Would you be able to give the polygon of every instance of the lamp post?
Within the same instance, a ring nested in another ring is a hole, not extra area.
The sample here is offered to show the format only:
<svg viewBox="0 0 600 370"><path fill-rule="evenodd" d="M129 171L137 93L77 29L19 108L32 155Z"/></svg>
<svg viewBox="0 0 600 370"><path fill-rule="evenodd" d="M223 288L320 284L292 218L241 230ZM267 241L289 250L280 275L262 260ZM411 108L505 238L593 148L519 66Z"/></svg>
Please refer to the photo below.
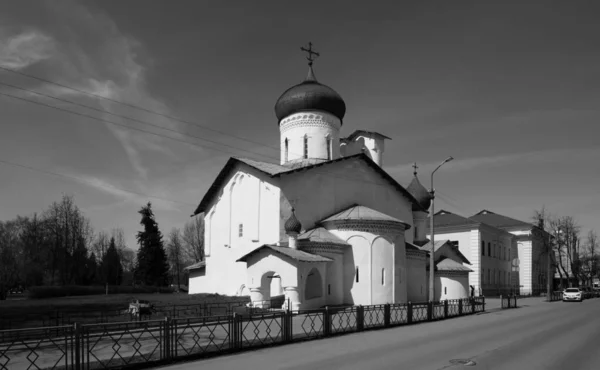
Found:
<svg viewBox="0 0 600 370"><path fill-rule="evenodd" d="M435 212L434 205L435 192L433 184L433 180L434 174L441 166L450 161L454 159L454 158L450 156L439 165L437 167L431 174L431 189L430 193L431 197L431 209L430 226L431 238L432 249L430 255L430 265L429 298L430 302L434 300L434 259L435 243L434 216Z"/></svg>

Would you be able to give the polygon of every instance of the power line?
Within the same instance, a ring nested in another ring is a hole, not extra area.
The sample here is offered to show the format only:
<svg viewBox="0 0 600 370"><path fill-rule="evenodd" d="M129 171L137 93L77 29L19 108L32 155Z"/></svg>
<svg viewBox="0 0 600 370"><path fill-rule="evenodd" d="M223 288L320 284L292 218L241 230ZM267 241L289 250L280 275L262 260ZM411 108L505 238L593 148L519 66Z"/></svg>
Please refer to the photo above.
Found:
<svg viewBox="0 0 600 370"><path fill-rule="evenodd" d="M169 202L195 207L196 206L189 203L182 202L151 195L109 185L105 185L105 186L93 183L86 179L74 176L67 175L51 171L33 167L9 161L0 159L0 163L22 168L47 174L70 179L86 183L94 187L98 187L106 189L109 188L133 194L147 197Z"/></svg>
<svg viewBox="0 0 600 370"><path fill-rule="evenodd" d="M155 111L129 103L124 102L97 94L91 93L81 89L76 88L32 75L8 68L0 66L0 69L5 71L23 76L51 84L84 94L132 108L172 120L191 125L226 136L258 145L273 149L279 152L279 148L271 146L245 138L228 133L217 130L198 123L180 119L176 117Z"/></svg>
<svg viewBox="0 0 600 370"><path fill-rule="evenodd" d="M109 111L90 106L54 96L29 89L2 82L0 82L0 85L2 85L42 96L59 101L64 102L110 115L120 118L136 122L179 134L180 135L189 137L230 148L242 151L272 159L276 158L274 157L236 147L219 142L184 133L173 129L168 128L142 120L113 113Z"/></svg>

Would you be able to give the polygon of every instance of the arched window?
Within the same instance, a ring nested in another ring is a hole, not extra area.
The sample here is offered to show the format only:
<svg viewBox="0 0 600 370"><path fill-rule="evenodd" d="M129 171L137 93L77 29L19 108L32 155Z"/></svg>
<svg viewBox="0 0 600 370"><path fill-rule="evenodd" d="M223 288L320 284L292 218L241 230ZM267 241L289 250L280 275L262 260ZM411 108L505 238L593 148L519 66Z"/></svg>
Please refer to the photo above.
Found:
<svg viewBox="0 0 600 370"><path fill-rule="evenodd" d="M287 137L285 140L285 152L284 161L286 162L288 161L288 157L289 143Z"/></svg>
<svg viewBox="0 0 600 370"><path fill-rule="evenodd" d="M308 158L308 137L306 134L304 137L304 155L303 153L304 159L306 159Z"/></svg>

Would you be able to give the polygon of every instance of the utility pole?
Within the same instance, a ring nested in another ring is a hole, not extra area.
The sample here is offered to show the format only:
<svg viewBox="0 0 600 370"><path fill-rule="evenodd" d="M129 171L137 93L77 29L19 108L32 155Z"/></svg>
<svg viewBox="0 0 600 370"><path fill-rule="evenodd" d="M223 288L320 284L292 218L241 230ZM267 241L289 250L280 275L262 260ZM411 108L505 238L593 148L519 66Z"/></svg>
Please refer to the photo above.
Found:
<svg viewBox="0 0 600 370"><path fill-rule="evenodd" d="M431 197L431 215L430 219L431 245L430 259L429 294L429 301L434 301L434 275L435 263L434 259L435 245L435 240L434 219L435 209L434 205L435 193L433 183L433 177L435 172L444 164L454 159L452 157L448 157L445 161L440 164L431 174L431 189L430 193Z"/></svg>

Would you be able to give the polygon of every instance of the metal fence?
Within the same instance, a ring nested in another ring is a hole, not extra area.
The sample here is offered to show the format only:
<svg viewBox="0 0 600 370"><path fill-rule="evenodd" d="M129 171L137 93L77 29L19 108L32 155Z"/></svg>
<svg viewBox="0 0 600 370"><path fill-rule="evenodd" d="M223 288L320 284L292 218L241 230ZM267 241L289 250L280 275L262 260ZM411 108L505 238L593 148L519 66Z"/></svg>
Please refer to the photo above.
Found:
<svg viewBox="0 0 600 370"><path fill-rule="evenodd" d="M313 310L268 312L192 318L167 318L154 320L114 323L83 324L0 331L0 370L41 369L105 369L155 366L181 358L192 359L256 348L367 330L438 320L485 311L485 297L434 302L327 308Z"/></svg>
<svg viewBox="0 0 600 370"><path fill-rule="evenodd" d="M549 297L548 301L552 302L553 301L562 301L563 297L563 292L561 291L554 291Z"/></svg>
<svg viewBox="0 0 600 370"><path fill-rule="evenodd" d="M501 308L504 309L512 308L516 308L518 307L517 302L517 296L515 295L510 295L502 296L501 294L500 298L501 302Z"/></svg>

